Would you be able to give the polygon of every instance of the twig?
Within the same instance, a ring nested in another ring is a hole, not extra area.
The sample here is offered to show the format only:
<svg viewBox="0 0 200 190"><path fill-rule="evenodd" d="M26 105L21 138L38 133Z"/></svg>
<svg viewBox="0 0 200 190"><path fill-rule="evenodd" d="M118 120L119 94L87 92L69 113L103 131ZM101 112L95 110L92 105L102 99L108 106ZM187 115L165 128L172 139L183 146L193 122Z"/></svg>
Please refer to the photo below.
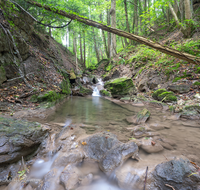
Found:
<svg viewBox="0 0 200 190"><path fill-rule="evenodd" d="M167 159L165 160L169 161L165 155L162 155Z"/></svg>
<svg viewBox="0 0 200 190"><path fill-rule="evenodd" d="M176 189L172 186L168 184L166 184L164 185L170 187L174 190Z"/></svg>
<svg viewBox="0 0 200 190"><path fill-rule="evenodd" d="M147 165L146 172L145 181L144 182L144 186L143 190L145 190L146 186L147 179L148 167Z"/></svg>

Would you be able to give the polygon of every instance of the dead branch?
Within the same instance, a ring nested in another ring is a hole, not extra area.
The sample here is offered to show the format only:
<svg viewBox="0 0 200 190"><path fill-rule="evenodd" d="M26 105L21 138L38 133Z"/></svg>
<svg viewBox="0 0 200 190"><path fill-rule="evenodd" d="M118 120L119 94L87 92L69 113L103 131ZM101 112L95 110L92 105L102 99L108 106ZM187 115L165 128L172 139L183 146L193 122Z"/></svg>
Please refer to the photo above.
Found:
<svg viewBox="0 0 200 190"><path fill-rule="evenodd" d="M43 24L43 23L39 21L28 12L17 3L13 1L10 0L10 2L11 2L16 5L16 6L22 10L27 14L35 21L40 24L47 27L54 28L63 28L67 26L71 23L72 19L66 24L62 26L52 26L49 24Z"/></svg>
<svg viewBox="0 0 200 190"><path fill-rule="evenodd" d="M147 165L145 178L144 185L144 186L143 190L145 190L147 181L147 175L148 171L148 167Z"/></svg>

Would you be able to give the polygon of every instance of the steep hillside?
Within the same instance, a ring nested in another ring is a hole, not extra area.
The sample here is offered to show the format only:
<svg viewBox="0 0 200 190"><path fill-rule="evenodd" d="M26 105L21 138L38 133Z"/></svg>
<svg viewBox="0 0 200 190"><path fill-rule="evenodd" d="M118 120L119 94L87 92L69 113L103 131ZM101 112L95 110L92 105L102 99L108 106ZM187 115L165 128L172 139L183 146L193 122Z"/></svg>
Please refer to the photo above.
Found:
<svg viewBox="0 0 200 190"><path fill-rule="evenodd" d="M36 26L31 17L21 11L12 4L4 0L0 2L0 77L0 102L2 106L4 101L26 103L26 101L17 99L20 98L29 97L29 96L38 92L43 92L52 90L56 91L60 91L61 83L63 79L68 77L66 70L71 69L76 69L75 58L72 53L56 41L44 31L40 32L41 30L37 24ZM78 61L78 67L81 67L79 60Z"/></svg>

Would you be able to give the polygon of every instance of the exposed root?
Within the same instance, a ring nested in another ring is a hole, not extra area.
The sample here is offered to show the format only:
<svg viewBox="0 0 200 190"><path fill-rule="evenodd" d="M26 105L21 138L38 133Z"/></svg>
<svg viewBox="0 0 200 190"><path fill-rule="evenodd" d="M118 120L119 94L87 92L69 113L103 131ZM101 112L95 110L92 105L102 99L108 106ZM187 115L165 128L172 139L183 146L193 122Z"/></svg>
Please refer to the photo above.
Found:
<svg viewBox="0 0 200 190"><path fill-rule="evenodd" d="M172 186L168 184L165 184L165 186L172 188L174 190L176 189Z"/></svg>

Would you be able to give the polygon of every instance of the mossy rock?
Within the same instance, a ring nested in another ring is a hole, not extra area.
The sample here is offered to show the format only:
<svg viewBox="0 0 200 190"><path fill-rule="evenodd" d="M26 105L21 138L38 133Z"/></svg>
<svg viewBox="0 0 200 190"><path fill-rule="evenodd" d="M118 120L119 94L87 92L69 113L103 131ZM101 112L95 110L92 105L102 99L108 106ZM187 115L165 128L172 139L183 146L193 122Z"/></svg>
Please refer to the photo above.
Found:
<svg viewBox="0 0 200 190"><path fill-rule="evenodd" d="M118 78L116 79L115 79L111 81L106 82L104 86L107 90L111 92L112 96L123 96L135 94L136 90L135 85L134 86L133 82L131 78Z"/></svg>
<svg viewBox="0 0 200 190"><path fill-rule="evenodd" d="M57 93L54 91L50 91L44 94L40 94L37 98L37 101L40 102L54 102L64 97L62 94Z"/></svg>
<svg viewBox="0 0 200 190"><path fill-rule="evenodd" d="M187 106L182 109L181 116L182 117L189 119L199 119L200 117L200 106L198 105L190 105L192 106Z"/></svg>
<svg viewBox="0 0 200 190"><path fill-rule="evenodd" d="M30 154L36 150L40 144L47 136L47 127L46 129L42 127L40 123L34 122L30 122L22 120L18 120L10 118L6 118L0 117L0 147L1 145L0 152L0 164L2 164L14 162L19 160L23 157L21 156L26 156Z"/></svg>
<svg viewBox="0 0 200 190"><path fill-rule="evenodd" d="M165 89L159 89L155 91L152 95L153 98L160 101L168 102L172 102L177 101L177 98L173 92L169 91L168 91Z"/></svg>
<svg viewBox="0 0 200 190"><path fill-rule="evenodd" d="M86 88L82 86L81 85L79 92L80 94L85 95L92 95L93 91L90 89Z"/></svg>
<svg viewBox="0 0 200 190"><path fill-rule="evenodd" d="M70 85L69 79L65 80L64 79L61 83L61 85L62 93L67 95L71 94Z"/></svg>
<svg viewBox="0 0 200 190"><path fill-rule="evenodd" d="M197 81L192 84L195 86L200 86L200 82Z"/></svg>
<svg viewBox="0 0 200 190"><path fill-rule="evenodd" d="M168 92L167 91L166 89L159 89L155 91L152 95L153 98L157 100L158 100L158 96L164 92Z"/></svg>
<svg viewBox="0 0 200 190"><path fill-rule="evenodd" d="M100 93L103 97L104 96L112 97L111 93L109 91L105 90L101 90Z"/></svg>
<svg viewBox="0 0 200 190"><path fill-rule="evenodd" d="M174 95L174 93L172 92L165 91L167 92L164 92L158 95L158 100L161 100L159 101L163 100L166 96L170 95Z"/></svg>

